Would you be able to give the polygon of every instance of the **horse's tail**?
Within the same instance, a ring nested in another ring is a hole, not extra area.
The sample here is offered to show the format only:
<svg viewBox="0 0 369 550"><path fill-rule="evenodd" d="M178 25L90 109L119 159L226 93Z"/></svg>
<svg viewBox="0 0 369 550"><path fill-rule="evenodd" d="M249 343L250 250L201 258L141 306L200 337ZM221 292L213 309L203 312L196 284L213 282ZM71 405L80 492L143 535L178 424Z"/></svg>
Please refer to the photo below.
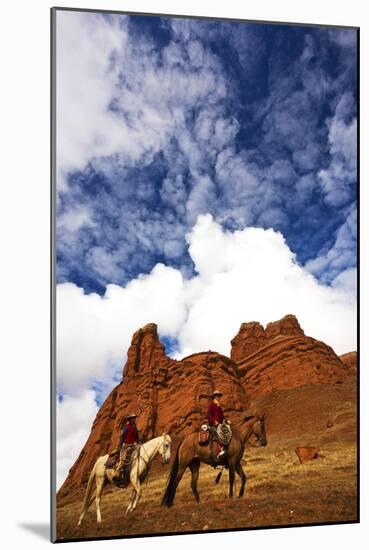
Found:
<svg viewBox="0 0 369 550"><path fill-rule="evenodd" d="M161 505L164 506L171 507L174 501L176 490L176 478L178 473L179 467L179 451L182 443L178 446L174 462L168 478L166 489L162 499Z"/></svg>
<svg viewBox="0 0 369 550"><path fill-rule="evenodd" d="M91 498L91 495L93 484L96 474L97 460L90 474L87 485L84 499L82 512L79 519L78 525L80 525L89 507L93 500L93 498Z"/></svg>

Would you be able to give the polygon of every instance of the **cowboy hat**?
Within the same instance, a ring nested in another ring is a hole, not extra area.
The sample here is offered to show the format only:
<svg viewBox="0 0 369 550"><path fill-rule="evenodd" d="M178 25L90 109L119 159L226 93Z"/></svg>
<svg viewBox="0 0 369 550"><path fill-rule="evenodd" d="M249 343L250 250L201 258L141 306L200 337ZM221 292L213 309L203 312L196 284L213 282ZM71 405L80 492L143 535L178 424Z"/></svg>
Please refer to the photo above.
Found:
<svg viewBox="0 0 369 550"><path fill-rule="evenodd" d="M213 398L215 395L219 395L222 396L223 394L222 392L218 390L214 390L213 394L212 395Z"/></svg>
<svg viewBox="0 0 369 550"><path fill-rule="evenodd" d="M137 418L137 414L133 413L132 413L126 416L126 418L127 420L131 418Z"/></svg>

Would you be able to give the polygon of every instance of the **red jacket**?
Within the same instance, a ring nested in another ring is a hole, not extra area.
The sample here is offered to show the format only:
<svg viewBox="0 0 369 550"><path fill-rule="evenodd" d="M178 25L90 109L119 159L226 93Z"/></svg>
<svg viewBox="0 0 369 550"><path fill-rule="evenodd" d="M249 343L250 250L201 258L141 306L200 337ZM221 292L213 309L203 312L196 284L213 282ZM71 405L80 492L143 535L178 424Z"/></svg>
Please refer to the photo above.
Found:
<svg viewBox="0 0 369 550"><path fill-rule="evenodd" d="M139 440L139 436L136 424L130 423L132 422L127 422L123 429L121 437L119 442L119 446L120 448L123 443L128 444L132 444L138 441Z"/></svg>
<svg viewBox="0 0 369 550"><path fill-rule="evenodd" d="M208 409L207 418L210 425L214 425L216 423L214 422L222 423L224 419L224 417L222 409L220 405L218 404L213 400L212 400L209 405Z"/></svg>

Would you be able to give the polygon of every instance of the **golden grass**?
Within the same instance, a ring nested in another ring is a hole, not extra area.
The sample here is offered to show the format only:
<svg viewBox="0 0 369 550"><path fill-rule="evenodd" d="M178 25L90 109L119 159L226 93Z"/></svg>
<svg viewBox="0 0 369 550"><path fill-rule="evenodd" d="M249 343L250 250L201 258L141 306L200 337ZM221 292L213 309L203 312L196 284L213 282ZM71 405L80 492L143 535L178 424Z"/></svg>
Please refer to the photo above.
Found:
<svg viewBox="0 0 369 550"><path fill-rule="evenodd" d="M103 521L101 527L97 528L95 509L91 507L81 528L76 527L82 504L82 494L74 501L58 508L58 539L63 539L173 532L200 531L209 529L242 528L261 526L356 521L356 447L351 444L331 443L321 448L318 459L300 465L293 448L256 448L248 450L243 466L247 476L245 496L241 499L228 500L228 472L224 470L219 485L214 483L218 471L206 465L201 465L198 487L202 502L197 506L190 489L191 472L185 473L178 488L174 505L169 510L160 506L169 468L152 475L143 487L143 496L136 511L127 519L124 513L130 496L130 490L122 490L109 486L103 495L101 507ZM234 495L238 494L240 483L237 475Z"/></svg>

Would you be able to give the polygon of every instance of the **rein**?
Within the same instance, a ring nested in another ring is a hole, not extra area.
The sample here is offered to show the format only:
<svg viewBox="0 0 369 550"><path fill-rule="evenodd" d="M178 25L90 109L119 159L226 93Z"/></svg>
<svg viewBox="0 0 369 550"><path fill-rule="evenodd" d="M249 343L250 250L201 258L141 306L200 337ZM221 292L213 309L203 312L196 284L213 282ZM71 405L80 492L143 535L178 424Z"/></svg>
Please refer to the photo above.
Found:
<svg viewBox="0 0 369 550"><path fill-rule="evenodd" d="M161 444L163 447L163 454L164 452L164 445L165 441L163 440L162 442L156 450L154 458L151 461L147 451L145 447L144 449L144 444L139 445L138 453L137 458L137 479L139 476L139 460L142 459L145 465L145 469L148 470L150 466L151 462L153 462L156 458L158 454L160 446ZM143 447L148 459L148 460L145 459L140 452L140 451ZM145 479L146 486L148 482L148 476L146 476L146 481Z"/></svg>
<svg viewBox="0 0 369 550"><path fill-rule="evenodd" d="M160 444L155 453L155 454L154 458L150 461L150 459L149 455L146 449L144 449L148 459L147 461L142 455L138 454L138 459L141 458L144 462L147 468L149 466L150 462L152 462L157 458L159 451L159 447L162 446L163 448L163 455L164 453L164 445L165 441L163 440ZM144 448L144 444L140 444L139 449Z"/></svg>

